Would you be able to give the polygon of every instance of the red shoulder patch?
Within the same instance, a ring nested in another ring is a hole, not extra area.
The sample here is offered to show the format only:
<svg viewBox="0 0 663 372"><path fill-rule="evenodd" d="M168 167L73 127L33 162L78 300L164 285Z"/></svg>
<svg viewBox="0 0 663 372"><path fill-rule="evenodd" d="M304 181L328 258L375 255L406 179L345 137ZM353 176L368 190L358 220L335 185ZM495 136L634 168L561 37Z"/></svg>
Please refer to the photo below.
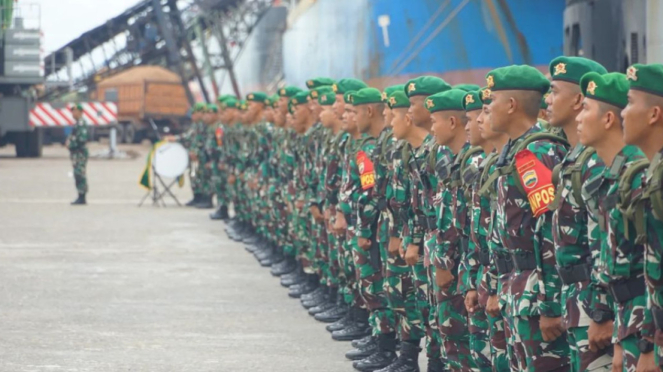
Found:
<svg viewBox="0 0 663 372"><path fill-rule="evenodd" d="M362 189L365 190L372 188L375 184L375 176L374 167L373 163L368 156L364 151L358 151L356 158L360 179Z"/></svg>
<svg viewBox="0 0 663 372"><path fill-rule="evenodd" d="M522 185L528 198L534 217L537 217L548 211L549 204L554 200L555 194L555 188L552 182L552 171L547 167L529 150L523 150L515 155L516 168Z"/></svg>
<svg viewBox="0 0 663 372"><path fill-rule="evenodd" d="M223 142L223 138L224 132L223 128L220 127L216 129L215 134L216 139L218 147L219 146L221 146Z"/></svg>

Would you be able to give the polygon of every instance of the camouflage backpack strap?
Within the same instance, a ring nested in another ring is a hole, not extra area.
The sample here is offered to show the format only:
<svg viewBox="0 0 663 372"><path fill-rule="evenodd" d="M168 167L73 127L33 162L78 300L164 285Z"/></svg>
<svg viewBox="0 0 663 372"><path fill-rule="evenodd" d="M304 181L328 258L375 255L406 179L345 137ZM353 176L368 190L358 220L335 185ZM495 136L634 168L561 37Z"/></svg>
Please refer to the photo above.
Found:
<svg viewBox="0 0 663 372"><path fill-rule="evenodd" d="M513 151L514 157L510 160L510 164L505 169L503 174L508 174L513 175L516 181L515 184L518 189L522 194L526 195L526 193L520 177L516 177L514 173L517 173L516 164L516 154L525 149L530 144L537 141L545 140L558 143L568 147L569 145L567 140L559 136L543 131L545 132L538 132L530 135L521 141Z"/></svg>
<svg viewBox="0 0 663 372"><path fill-rule="evenodd" d="M482 165L483 169L479 178L479 193L482 197L486 198L490 198L490 196L494 191L494 183L499 176L498 171L491 173L490 170L492 166L496 163L499 157L496 152L492 152L487 156Z"/></svg>
<svg viewBox="0 0 663 372"><path fill-rule="evenodd" d="M648 180L646 194L651 202L652 212L655 218L663 221L663 158L660 152L654 158L648 170Z"/></svg>
<svg viewBox="0 0 663 372"><path fill-rule="evenodd" d="M582 169L587 160L596 152L593 148L587 148L581 145L577 145L567 157L564 162L558 164L554 167L552 176L553 184L556 188L555 197L548 207L551 210L556 210L559 205L564 189L564 187L560 187L561 173L567 174L567 172L571 172L572 190L573 194L576 201L582 209L585 205L582 199ZM563 169L566 162L571 162L574 164L564 169Z"/></svg>
<svg viewBox="0 0 663 372"><path fill-rule="evenodd" d="M427 163L427 171L432 172L436 171L437 155L440 146L436 144L430 149L428 156ZM431 173L434 174L436 173Z"/></svg>
<svg viewBox="0 0 663 372"><path fill-rule="evenodd" d="M582 175L582 168L587 162L596 152L595 148L590 147L586 147L577 158L575 163L571 170L571 174L572 190L576 201L581 208L585 208L585 204L582 198L582 188L583 184Z"/></svg>
<svg viewBox="0 0 663 372"><path fill-rule="evenodd" d="M402 147L401 152L402 165L403 163L406 167L406 165L409 164L409 159L410 161L412 151L411 146L409 143L405 142Z"/></svg>
<svg viewBox="0 0 663 372"><path fill-rule="evenodd" d="M470 189L471 184L476 181L477 178L480 174L479 167L472 165L466 165L471 157L483 151L482 147L474 146L469 149L461 161L461 167L460 171L461 181L462 182L461 186L463 187L466 200L468 200L471 198Z"/></svg>
<svg viewBox="0 0 663 372"><path fill-rule="evenodd" d="M632 200L632 183L635 177L650 165L648 159L640 159L633 162L626 170L619 179L618 188L619 199L617 205L622 212L624 223L624 235L628 240L631 235L629 221L632 221L636 232L636 244L643 244L646 239L646 228L644 214L644 209L637 206L641 204Z"/></svg>

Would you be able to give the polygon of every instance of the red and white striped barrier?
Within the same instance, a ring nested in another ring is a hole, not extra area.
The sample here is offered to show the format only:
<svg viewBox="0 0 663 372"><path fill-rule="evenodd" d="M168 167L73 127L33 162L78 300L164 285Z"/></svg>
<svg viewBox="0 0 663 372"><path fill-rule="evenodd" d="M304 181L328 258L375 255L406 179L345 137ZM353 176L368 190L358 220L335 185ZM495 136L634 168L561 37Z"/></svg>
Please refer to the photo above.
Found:
<svg viewBox="0 0 663 372"><path fill-rule="evenodd" d="M53 108L51 104L47 103L37 103L34 108L30 111L29 118L29 126L37 127L71 126L75 124L74 119L68 106L58 109ZM117 122L117 104L112 102L86 102L81 104L83 107L83 118L88 125L98 126L111 124Z"/></svg>

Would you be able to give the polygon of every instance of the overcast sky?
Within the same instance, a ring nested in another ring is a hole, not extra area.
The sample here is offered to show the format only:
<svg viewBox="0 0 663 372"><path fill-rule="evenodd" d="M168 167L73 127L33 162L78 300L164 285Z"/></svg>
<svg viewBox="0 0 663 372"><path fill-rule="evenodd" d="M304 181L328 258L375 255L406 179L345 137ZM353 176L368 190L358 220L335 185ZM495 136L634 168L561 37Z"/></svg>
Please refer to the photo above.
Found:
<svg viewBox="0 0 663 372"><path fill-rule="evenodd" d="M29 4L38 4L41 9L41 25L44 35L44 50L46 55L59 48L88 30L102 24L108 19L118 15L133 5L139 2L139 0L18 0L18 7L25 7ZM37 12L26 10L31 14Z"/></svg>

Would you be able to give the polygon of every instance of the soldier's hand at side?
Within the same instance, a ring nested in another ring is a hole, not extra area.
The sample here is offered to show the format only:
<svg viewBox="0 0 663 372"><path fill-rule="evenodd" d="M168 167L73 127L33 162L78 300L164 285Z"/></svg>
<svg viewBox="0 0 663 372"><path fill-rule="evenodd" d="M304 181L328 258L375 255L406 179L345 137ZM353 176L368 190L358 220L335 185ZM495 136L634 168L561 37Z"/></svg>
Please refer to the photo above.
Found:
<svg viewBox="0 0 663 372"><path fill-rule="evenodd" d="M228 178L228 183L230 184L234 184L236 181L236 176L234 175L229 175Z"/></svg>
<svg viewBox="0 0 663 372"><path fill-rule="evenodd" d="M396 256L401 248L402 244L402 239L397 237L390 237L388 249L389 254L392 256Z"/></svg>
<svg viewBox="0 0 663 372"><path fill-rule="evenodd" d="M622 372L623 370L623 351L622 347L618 344L615 344L613 353L612 370L614 372Z"/></svg>
<svg viewBox="0 0 663 372"><path fill-rule="evenodd" d="M300 200L297 200L295 203L295 207L299 210L301 211L303 209L304 205L304 201Z"/></svg>
<svg viewBox="0 0 663 372"><path fill-rule="evenodd" d="M486 308L486 312L493 317L498 317L501 313L498 296L496 295L490 295L487 301Z"/></svg>
<svg viewBox="0 0 663 372"><path fill-rule="evenodd" d="M368 239L361 237L359 237L358 240L358 247L366 251L370 249L371 247L371 241Z"/></svg>
<svg viewBox="0 0 663 372"><path fill-rule="evenodd" d="M542 337L545 342L552 342L563 334L565 330L563 324L561 317L552 317L540 316L540 328L542 332Z"/></svg>
<svg viewBox="0 0 663 372"><path fill-rule="evenodd" d="M316 222L323 222L324 220L319 208L315 204L308 208Z"/></svg>
<svg viewBox="0 0 663 372"><path fill-rule="evenodd" d="M341 234L344 233L347 229L347 222L343 213L339 212L337 212L336 217L336 222L334 226L334 227L337 232L337 234Z"/></svg>
<svg viewBox="0 0 663 372"><path fill-rule="evenodd" d="M611 344L613 329L613 321L607 321L600 324L590 320L590 325L588 331L588 335L589 347L590 351L596 352L599 350L603 349ZM615 349L615 358L617 354Z"/></svg>
<svg viewBox="0 0 663 372"><path fill-rule="evenodd" d="M325 221L330 221L331 217L331 209L328 208L324 210L324 217Z"/></svg>
<svg viewBox="0 0 663 372"><path fill-rule="evenodd" d="M636 372L661 372L661 370L657 364L655 358L655 353L652 351L648 353L641 353L638 360Z"/></svg>
<svg viewBox="0 0 663 372"><path fill-rule="evenodd" d="M409 244L408 247L404 257L406 262L409 266L413 266L416 265L419 260L419 246L414 244Z"/></svg>
<svg viewBox="0 0 663 372"><path fill-rule="evenodd" d="M436 284L441 288L445 289L452 283L455 278L452 272L449 270L437 268L435 270L435 276Z"/></svg>
<svg viewBox="0 0 663 372"><path fill-rule="evenodd" d="M478 306L478 294L476 290L471 290L466 293L464 304L465 302L466 311L467 309L468 313L473 313L477 310Z"/></svg>

